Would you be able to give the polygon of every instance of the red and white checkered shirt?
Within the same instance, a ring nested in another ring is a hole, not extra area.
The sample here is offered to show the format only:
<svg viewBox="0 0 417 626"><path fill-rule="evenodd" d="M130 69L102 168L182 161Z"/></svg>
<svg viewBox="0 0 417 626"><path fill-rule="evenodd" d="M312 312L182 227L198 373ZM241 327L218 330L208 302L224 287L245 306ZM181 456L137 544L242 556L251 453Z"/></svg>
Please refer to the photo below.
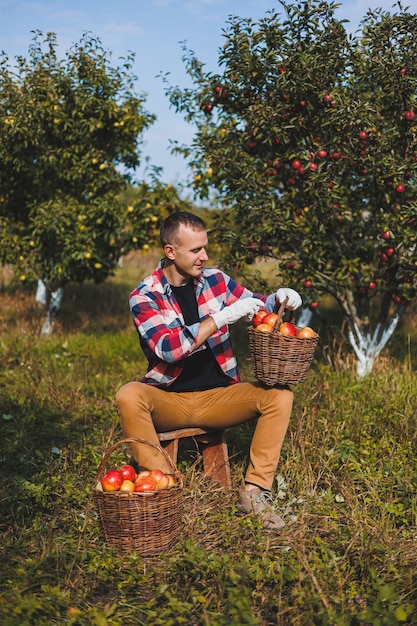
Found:
<svg viewBox="0 0 417 626"><path fill-rule="evenodd" d="M147 373L141 381L153 385L168 385L179 376L182 370L180 361L196 352L196 341L200 323L186 325L179 305L163 272L162 261L156 270L146 278L131 292L129 302L133 318L139 334L140 343L149 364ZM222 271L212 268L203 268L200 278L194 280L200 321L242 298L255 297L264 301L268 310L273 310L274 298L254 293L243 287ZM237 361L233 351L228 326L225 325L212 334L198 350L210 349L220 367L232 383L240 382Z"/></svg>

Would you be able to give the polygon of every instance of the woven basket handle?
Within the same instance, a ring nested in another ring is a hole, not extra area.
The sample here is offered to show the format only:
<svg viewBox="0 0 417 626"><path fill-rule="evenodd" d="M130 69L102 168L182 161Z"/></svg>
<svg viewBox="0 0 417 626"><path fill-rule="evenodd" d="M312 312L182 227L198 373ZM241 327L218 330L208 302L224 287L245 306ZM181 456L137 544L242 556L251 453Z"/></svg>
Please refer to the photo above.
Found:
<svg viewBox="0 0 417 626"><path fill-rule="evenodd" d="M283 316L285 313L286 306L288 302L288 297L287 297L282 301L284 302L279 303L280 305L277 311L278 318L277 319L274 325L272 333L276 335L279 331L279 327L282 321ZM278 301L276 297L275 302L275 307L279 301ZM294 316L291 316L290 321L294 320Z"/></svg>
<svg viewBox="0 0 417 626"><path fill-rule="evenodd" d="M106 451L100 464L98 469L97 476L97 482L99 482L104 475L105 466L109 458L114 451L121 446L131 443L136 443L134 442L145 444L151 446L159 452L163 454L169 465L171 469L173 474L179 473L176 467L166 451L158 445L152 442L139 438L131 437L119 441L114 444Z"/></svg>
<svg viewBox="0 0 417 626"><path fill-rule="evenodd" d="M280 303L276 297L275 300L275 307L277 307L278 302L280 306L277 310L278 319L276 323L278 325L282 322L282 318L285 312L285 309L288 301L288 297L287 297L283 300L284 301Z"/></svg>

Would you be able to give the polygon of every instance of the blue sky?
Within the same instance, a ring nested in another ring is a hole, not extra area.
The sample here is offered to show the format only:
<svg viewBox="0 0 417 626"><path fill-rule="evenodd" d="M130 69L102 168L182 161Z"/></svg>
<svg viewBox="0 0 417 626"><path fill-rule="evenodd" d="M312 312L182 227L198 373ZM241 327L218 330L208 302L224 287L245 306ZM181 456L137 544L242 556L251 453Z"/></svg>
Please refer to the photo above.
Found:
<svg viewBox="0 0 417 626"><path fill-rule="evenodd" d="M137 90L147 94L146 109L157 115L158 120L145 135L143 154L149 157L152 164L163 167L163 180L173 183L186 182L187 172L183 159L169 155L169 138L186 144L191 141L194 130L169 108L162 81L157 74L170 72L170 83L184 87L189 85L182 60L181 41L186 41L187 45L206 66L208 70L215 71L219 49L223 42L222 32L230 15L259 19L270 9L279 9L278 0L48 0L0 0L0 48L11 58L19 54L27 55L28 47L32 39L32 30L56 33L59 47L63 52L79 40L84 32L89 31L100 39L104 47L111 52L114 63L129 51L136 52L135 73L138 77ZM351 30L355 30L368 9L379 7L392 11L394 0L344 0L336 13L337 17L349 20ZM417 9L417 0L404 0L404 4L414 13ZM138 171L138 178L144 176L144 171Z"/></svg>

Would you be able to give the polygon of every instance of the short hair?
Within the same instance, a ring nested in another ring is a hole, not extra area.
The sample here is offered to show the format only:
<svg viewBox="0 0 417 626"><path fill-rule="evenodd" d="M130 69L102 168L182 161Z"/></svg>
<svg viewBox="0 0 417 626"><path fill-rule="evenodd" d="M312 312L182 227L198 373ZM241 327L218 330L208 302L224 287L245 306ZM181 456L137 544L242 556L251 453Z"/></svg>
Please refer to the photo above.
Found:
<svg viewBox="0 0 417 626"><path fill-rule="evenodd" d="M167 217L162 224L160 231L160 239L162 247L173 242L177 239L179 231L181 225L185 226L197 231L206 230L205 222L198 216L186 211L177 211Z"/></svg>

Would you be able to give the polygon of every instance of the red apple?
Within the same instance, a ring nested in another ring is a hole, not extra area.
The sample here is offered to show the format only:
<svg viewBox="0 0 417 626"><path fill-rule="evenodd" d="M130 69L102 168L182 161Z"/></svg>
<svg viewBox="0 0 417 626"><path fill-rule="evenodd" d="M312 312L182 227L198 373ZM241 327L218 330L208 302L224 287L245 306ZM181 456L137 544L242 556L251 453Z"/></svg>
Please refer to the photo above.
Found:
<svg viewBox="0 0 417 626"><path fill-rule="evenodd" d="M362 130L363 131L359 131L358 135L361 140L366 140L368 138L368 134L367 132Z"/></svg>
<svg viewBox="0 0 417 626"><path fill-rule="evenodd" d="M385 252L388 257L392 257L395 253L395 249L391 247L389 248L387 248Z"/></svg>
<svg viewBox="0 0 417 626"><path fill-rule="evenodd" d="M405 111L404 114L404 118L409 121L413 121L414 120L416 115L414 111Z"/></svg>
<svg viewBox="0 0 417 626"><path fill-rule="evenodd" d="M312 281L308 279L309 280L305 280L303 284L305 288L309 289L310 288L312 287Z"/></svg>
<svg viewBox="0 0 417 626"><path fill-rule="evenodd" d="M127 464L120 466L119 471L120 471L122 475L124 480L129 480L133 482L135 482L136 478L136 472L132 465Z"/></svg>
<svg viewBox="0 0 417 626"><path fill-rule="evenodd" d="M327 151L324 149L319 149L317 153L318 157L323 158L325 158L327 155Z"/></svg>
<svg viewBox="0 0 417 626"><path fill-rule="evenodd" d="M319 302L317 301L313 301L309 303L309 309L313 311L317 309L319 306Z"/></svg>
<svg viewBox="0 0 417 626"><path fill-rule="evenodd" d="M268 313L264 308L256 313L252 320L254 327L256 327L263 322L264 317L269 314Z"/></svg>
<svg viewBox="0 0 417 626"><path fill-rule="evenodd" d="M262 324L266 324L272 327L274 327L275 324L278 319L278 315L275 313L271 312L264 316L264 317L262 321Z"/></svg>
<svg viewBox="0 0 417 626"><path fill-rule="evenodd" d="M297 169L297 170L301 167L301 163L299 159L294 159L291 164L292 168Z"/></svg>
<svg viewBox="0 0 417 626"><path fill-rule="evenodd" d="M120 471L115 469L109 469L106 473L101 480L102 487L105 492L109 492L118 491L124 479Z"/></svg>
<svg viewBox="0 0 417 626"><path fill-rule="evenodd" d="M390 231L384 231L381 233L381 237L385 240L387 240L391 239L391 235Z"/></svg>
<svg viewBox="0 0 417 626"><path fill-rule="evenodd" d="M157 488L160 489L164 489L168 487L169 481L168 477L167 476L164 472L159 469L153 469L155 470L151 470L149 477L154 479L156 483Z"/></svg>
<svg viewBox="0 0 417 626"><path fill-rule="evenodd" d="M318 165L315 163L310 163L309 168L310 170L315 171L318 169Z"/></svg>
<svg viewBox="0 0 417 626"><path fill-rule="evenodd" d="M405 190L405 186L402 184L398 184L395 189L397 193L403 193Z"/></svg>
<svg viewBox="0 0 417 626"><path fill-rule="evenodd" d="M370 281L368 285L368 288L371 290L375 289L377 285L376 284L374 281Z"/></svg>
<svg viewBox="0 0 417 626"><path fill-rule="evenodd" d="M135 483L135 492L153 492L157 490L157 485L155 479L148 475L137 479Z"/></svg>
<svg viewBox="0 0 417 626"><path fill-rule="evenodd" d="M284 322L280 324L279 328L279 332L284 335L289 336L295 336L297 335L297 331L295 326L289 322Z"/></svg>

